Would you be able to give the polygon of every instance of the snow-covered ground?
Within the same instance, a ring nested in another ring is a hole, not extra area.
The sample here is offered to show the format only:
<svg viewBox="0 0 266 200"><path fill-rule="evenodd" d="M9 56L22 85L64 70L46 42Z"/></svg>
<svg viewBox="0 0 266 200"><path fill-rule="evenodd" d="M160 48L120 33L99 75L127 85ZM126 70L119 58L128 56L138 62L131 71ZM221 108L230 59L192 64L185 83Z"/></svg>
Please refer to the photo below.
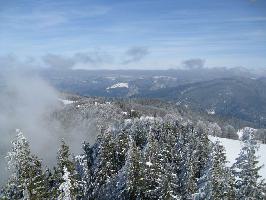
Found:
<svg viewBox="0 0 266 200"><path fill-rule="evenodd" d="M128 86L129 88L128 83L124 83L120 82L122 83L118 83L106 88L107 90L117 88L128 88Z"/></svg>
<svg viewBox="0 0 266 200"><path fill-rule="evenodd" d="M226 138L218 138L223 145L225 147L226 151L227 159L229 162L230 166L235 162L235 158L238 157L239 152L240 154L241 145L241 141L228 139ZM266 163L266 144L260 144L260 147L257 155L259 156L259 165L265 165ZM266 166L260 170L260 175L264 178L266 179ZM210 136L211 141L215 141L217 138L212 136Z"/></svg>
<svg viewBox="0 0 266 200"><path fill-rule="evenodd" d="M215 115L215 113L216 113L214 109L208 109L206 110L207 114L211 115Z"/></svg>
<svg viewBox="0 0 266 200"><path fill-rule="evenodd" d="M68 100L64 99L59 99L61 98L57 99L65 105L71 104L75 102L75 101Z"/></svg>

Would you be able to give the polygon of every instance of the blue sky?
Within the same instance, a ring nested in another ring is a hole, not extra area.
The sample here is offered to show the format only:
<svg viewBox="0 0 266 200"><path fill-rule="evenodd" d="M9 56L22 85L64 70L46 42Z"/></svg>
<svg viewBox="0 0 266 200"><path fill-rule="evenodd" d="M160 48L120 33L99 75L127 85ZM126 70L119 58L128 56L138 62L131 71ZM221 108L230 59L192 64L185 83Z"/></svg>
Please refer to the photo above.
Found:
<svg viewBox="0 0 266 200"><path fill-rule="evenodd" d="M237 66L266 68L266 0L260 0L148 0L74 0L34 0L30 1L20 0L0 0L0 65L25 65L55 66L96 69L103 68L165 69L182 67L184 61L196 59L204 61L206 67L216 67L220 66L233 67Z"/></svg>

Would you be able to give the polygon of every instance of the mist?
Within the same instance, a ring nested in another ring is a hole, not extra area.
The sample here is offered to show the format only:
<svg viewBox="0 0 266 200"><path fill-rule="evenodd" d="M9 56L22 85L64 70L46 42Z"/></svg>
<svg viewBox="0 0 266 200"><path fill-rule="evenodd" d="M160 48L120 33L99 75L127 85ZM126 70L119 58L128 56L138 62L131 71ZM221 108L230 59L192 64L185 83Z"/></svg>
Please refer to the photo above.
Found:
<svg viewBox="0 0 266 200"><path fill-rule="evenodd" d="M81 150L81 143L86 140L91 142L92 138L96 138L90 136L89 131L77 126L73 126L71 129L67 130L63 127L61 121L51 116L57 110L63 109L64 105L59 101L60 93L58 92L46 82L36 75L16 72L6 74L3 78L2 86L0 90L0 138L0 169L0 183L6 180L7 176L7 171L5 159L6 153L11 147L11 140L15 137L16 129L21 129L25 136L28 140L33 154L35 154L42 159L44 164L50 167L54 165L56 160L56 155L61 139L64 138L69 145L73 153L79 153Z"/></svg>

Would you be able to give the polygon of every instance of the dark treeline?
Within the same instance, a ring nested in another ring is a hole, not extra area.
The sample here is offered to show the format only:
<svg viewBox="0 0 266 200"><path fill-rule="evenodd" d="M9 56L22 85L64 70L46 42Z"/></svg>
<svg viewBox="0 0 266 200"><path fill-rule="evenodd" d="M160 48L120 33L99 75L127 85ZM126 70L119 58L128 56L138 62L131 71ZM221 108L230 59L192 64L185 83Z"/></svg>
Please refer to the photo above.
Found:
<svg viewBox="0 0 266 200"><path fill-rule="evenodd" d="M17 136L12 142L12 148L7 156L8 165L11 172L10 178L1 191L0 199L27 199L31 200L40 199L60 199L64 200L75 199L105 200L114 199L143 199L147 200L154 199L229 199L265 199L265 185L259 174L260 167L255 154L258 147L252 132L245 131L242 138L243 144L239 156L231 168L226 163L225 149L218 140L210 141L208 137L209 134L202 123L192 124L158 118L142 117L143 118L128 119L112 128L107 129L98 135L96 142L92 145L86 142L82 145L83 153L77 156L72 156L68 146L63 139L57 155L57 165L52 169L44 168L40 159L31 152L29 144L21 131L17 129Z"/></svg>

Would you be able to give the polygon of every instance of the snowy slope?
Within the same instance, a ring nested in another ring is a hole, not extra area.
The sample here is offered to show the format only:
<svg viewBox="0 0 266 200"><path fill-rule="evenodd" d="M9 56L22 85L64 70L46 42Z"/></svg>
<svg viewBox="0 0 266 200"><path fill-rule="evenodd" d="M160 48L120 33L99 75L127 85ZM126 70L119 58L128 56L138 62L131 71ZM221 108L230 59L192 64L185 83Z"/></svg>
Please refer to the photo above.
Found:
<svg viewBox="0 0 266 200"><path fill-rule="evenodd" d="M240 152L241 146L241 142L237 140L233 140L225 138L219 138L220 142L222 143L226 150L227 159L229 162L230 166L235 162L235 158L237 157ZM265 165L266 163L266 153L265 155L266 149L266 144L260 144L260 147L258 152L259 160L259 164L261 165ZM263 178L266 178L266 166L261 169L260 174ZM208 137L213 141L214 141L218 138L212 136Z"/></svg>
<svg viewBox="0 0 266 200"><path fill-rule="evenodd" d="M59 99L61 98L57 99L64 104L65 105L71 104L76 102L74 101L63 99Z"/></svg>
<svg viewBox="0 0 266 200"><path fill-rule="evenodd" d="M128 86L129 88L128 83L119 83L115 84L111 86L106 88L107 90L117 88L128 88Z"/></svg>

